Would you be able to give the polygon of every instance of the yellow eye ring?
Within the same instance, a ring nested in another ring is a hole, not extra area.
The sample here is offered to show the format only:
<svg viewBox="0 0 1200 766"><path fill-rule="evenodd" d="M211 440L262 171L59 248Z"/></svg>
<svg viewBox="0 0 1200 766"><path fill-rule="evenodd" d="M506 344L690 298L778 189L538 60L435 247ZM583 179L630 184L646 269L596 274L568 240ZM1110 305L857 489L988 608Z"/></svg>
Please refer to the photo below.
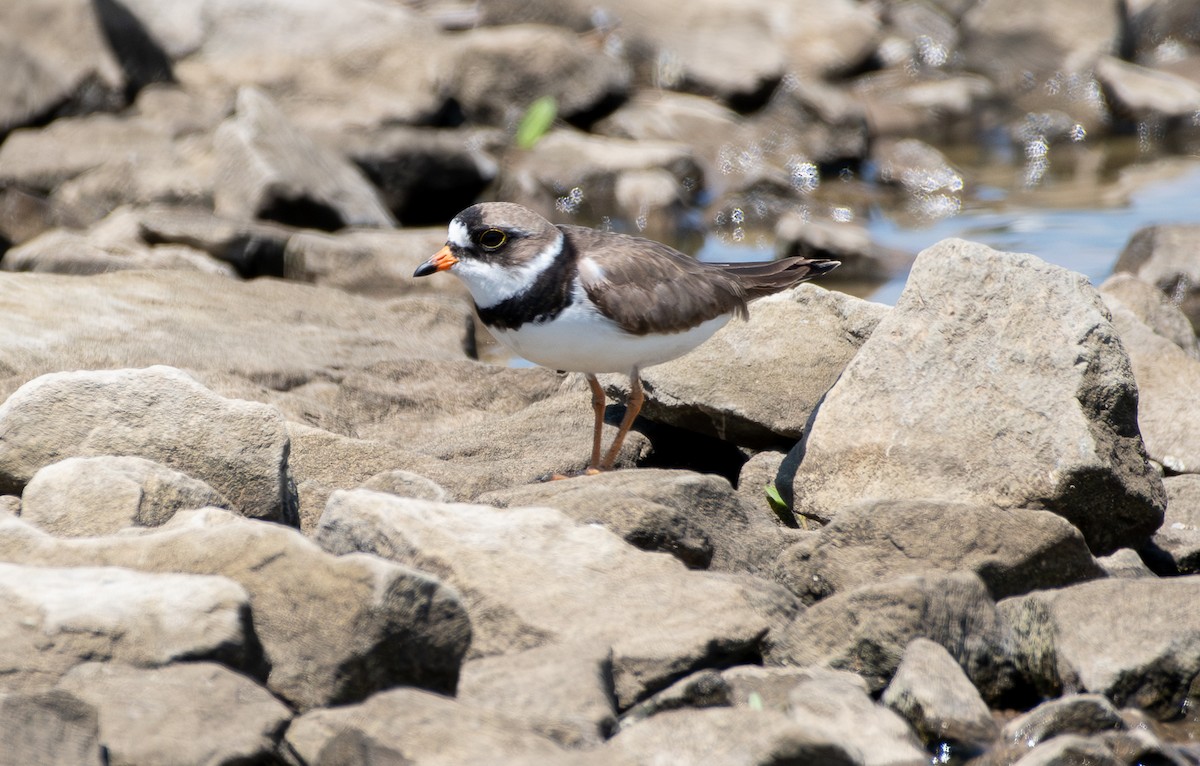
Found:
<svg viewBox="0 0 1200 766"><path fill-rule="evenodd" d="M477 241L480 246L487 250L496 250L503 246L507 241L507 235L501 230L493 228L484 231L478 235Z"/></svg>

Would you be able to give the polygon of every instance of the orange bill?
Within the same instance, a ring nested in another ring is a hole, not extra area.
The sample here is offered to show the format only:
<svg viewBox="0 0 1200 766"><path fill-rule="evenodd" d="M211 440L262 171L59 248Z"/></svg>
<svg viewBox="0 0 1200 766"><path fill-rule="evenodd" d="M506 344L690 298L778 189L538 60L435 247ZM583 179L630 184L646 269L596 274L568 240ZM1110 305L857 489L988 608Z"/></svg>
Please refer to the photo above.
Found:
<svg viewBox="0 0 1200 766"><path fill-rule="evenodd" d="M416 277L426 276L440 271L444 271L450 268L458 262L458 259L452 254L449 243L441 248L438 252L429 259L420 265L415 271L413 276Z"/></svg>

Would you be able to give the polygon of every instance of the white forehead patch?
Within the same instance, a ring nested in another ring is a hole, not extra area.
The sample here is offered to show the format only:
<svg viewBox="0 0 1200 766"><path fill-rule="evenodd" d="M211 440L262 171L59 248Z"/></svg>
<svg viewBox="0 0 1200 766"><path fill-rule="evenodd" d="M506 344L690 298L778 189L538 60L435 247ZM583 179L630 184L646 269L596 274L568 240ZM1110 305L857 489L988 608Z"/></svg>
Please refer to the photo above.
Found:
<svg viewBox="0 0 1200 766"><path fill-rule="evenodd" d="M448 240L450 243L460 248L466 248L470 245L469 234L466 226L456 218L451 221L449 225Z"/></svg>
<svg viewBox="0 0 1200 766"><path fill-rule="evenodd" d="M477 306L484 308L492 307L529 289L540 274L552 265L562 248L563 236L560 231L557 237L534 257L519 265L505 266L472 258L462 258L450 270L467 286Z"/></svg>

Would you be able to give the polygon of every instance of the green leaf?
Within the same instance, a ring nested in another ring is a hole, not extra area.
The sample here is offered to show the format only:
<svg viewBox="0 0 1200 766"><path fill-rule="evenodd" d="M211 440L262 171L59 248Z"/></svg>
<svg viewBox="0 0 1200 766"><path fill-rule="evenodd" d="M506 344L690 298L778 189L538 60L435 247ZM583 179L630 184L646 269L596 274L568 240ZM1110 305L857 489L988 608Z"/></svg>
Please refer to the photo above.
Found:
<svg viewBox="0 0 1200 766"><path fill-rule="evenodd" d="M516 145L522 149L528 149L534 146L551 127L557 115L556 99L552 96L544 96L534 101L527 109L518 124L515 137Z"/></svg>
<svg viewBox="0 0 1200 766"><path fill-rule="evenodd" d="M759 692L751 692L748 696L747 703L748 701L748 707L752 710L759 711L763 710L763 702Z"/></svg>
<svg viewBox="0 0 1200 766"><path fill-rule="evenodd" d="M769 503L772 509L777 513L791 511L788 505L784 500L774 484L768 484L765 488L765 492Z"/></svg>

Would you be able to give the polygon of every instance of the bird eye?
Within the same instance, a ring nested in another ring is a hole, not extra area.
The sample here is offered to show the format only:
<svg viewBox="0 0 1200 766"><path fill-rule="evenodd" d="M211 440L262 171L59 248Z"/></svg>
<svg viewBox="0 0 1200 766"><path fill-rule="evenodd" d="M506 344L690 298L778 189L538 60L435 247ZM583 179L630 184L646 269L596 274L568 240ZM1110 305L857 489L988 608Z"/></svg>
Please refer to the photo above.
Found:
<svg viewBox="0 0 1200 766"><path fill-rule="evenodd" d="M507 236L502 230L492 228L484 231L478 236L477 241L485 250L496 250L505 244L507 240Z"/></svg>

